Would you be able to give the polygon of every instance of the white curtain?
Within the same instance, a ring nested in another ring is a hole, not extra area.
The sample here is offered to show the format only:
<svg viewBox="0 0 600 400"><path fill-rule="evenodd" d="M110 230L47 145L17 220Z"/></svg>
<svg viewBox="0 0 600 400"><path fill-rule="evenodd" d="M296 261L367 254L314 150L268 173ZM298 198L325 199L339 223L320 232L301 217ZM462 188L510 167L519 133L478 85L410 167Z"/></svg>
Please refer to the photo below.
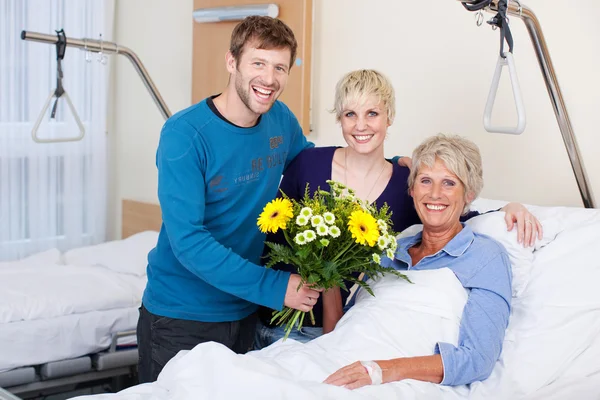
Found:
<svg viewBox="0 0 600 400"><path fill-rule="evenodd" d="M63 84L86 130L84 139L76 142L39 144L32 140L31 131L49 94L56 86L56 45L20 40L21 31L25 30L55 35L55 30L63 28L68 38L98 38L101 32L104 40L111 40L114 15L114 0L0 0L0 261L16 259L54 247L63 251L73 247L101 242L106 237L107 191L107 100L109 85L109 66L98 62L95 53L87 63L85 52L68 46L62 64L64 75ZM71 137L78 135L78 129L65 100L61 99L58 104L56 119L52 120L47 112L39 129L39 136L44 138Z"/></svg>

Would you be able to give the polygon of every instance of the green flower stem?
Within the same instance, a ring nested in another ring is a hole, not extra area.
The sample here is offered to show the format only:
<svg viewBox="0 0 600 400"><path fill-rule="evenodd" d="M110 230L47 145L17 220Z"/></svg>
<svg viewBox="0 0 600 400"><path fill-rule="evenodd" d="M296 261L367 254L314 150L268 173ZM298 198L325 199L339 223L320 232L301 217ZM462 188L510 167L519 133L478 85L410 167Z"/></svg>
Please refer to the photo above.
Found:
<svg viewBox="0 0 600 400"><path fill-rule="evenodd" d="M350 241L347 246L343 248L331 261L332 262L336 262L342 255L352 247L352 245L357 244L353 241Z"/></svg>
<svg viewBox="0 0 600 400"><path fill-rule="evenodd" d="M339 265L341 265L351 260L355 259L355 256L357 252L357 250L360 250L360 247L357 246L349 251L348 250L348 254L345 258L338 262Z"/></svg>
<svg viewBox="0 0 600 400"><path fill-rule="evenodd" d="M284 340L288 337L292 329L299 317L301 313L304 313L302 311L296 310L293 315L293 316L289 322L288 320L285 331ZM297 328L299 329L302 327L300 326Z"/></svg>
<svg viewBox="0 0 600 400"><path fill-rule="evenodd" d="M293 311L293 309L288 307L284 307L284 309L280 311L275 313L271 320L271 324L272 323L277 319L279 318L279 320L276 325L280 325L283 321L287 319L287 318Z"/></svg>
<svg viewBox="0 0 600 400"><path fill-rule="evenodd" d="M313 310L311 309L309 313L312 325L314 326L316 322L315 321Z"/></svg>
<svg viewBox="0 0 600 400"><path fill-rule="evenodd" d="M288 232L286 229L282 229L282 230L284 234L284 238L285 236L286 241L290 247L290 248L294 248L294 244L293 240L290 239Z"/></svg>

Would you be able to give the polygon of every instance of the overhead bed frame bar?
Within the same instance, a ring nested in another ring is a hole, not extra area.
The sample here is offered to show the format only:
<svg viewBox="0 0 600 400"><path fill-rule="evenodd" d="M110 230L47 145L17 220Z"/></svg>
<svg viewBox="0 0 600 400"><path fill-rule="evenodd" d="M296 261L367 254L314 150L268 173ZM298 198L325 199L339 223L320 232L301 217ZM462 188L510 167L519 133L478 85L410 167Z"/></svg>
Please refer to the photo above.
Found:
<svg viewBox="0 0 600 400"><path fill-rule="evenodd" d="M585 171L572 127L552 62L540 24L536 16L530 8L521 4L517 1L510 1L507 10L507 14L522 19L527 29L538 60L564 142L574 174L576 179L583 203L585 208L594 208L595 204L587 175ZM485 8L487 12L498 13L498 0L492 0L490 6ZM478 2L478 0L457 0L463 3L469 4Z"/></svg>
<svg viewBox="0 0 600 400"><path fill-rule="evenodd" d="M172 115L144 66L136 54L130 49L126 47L117 45L116 43L84 38L85 39L77 39L66 37L66 47L73 47L97 53L116 54L123 55L129 59L134 66L164 118L167 119ZM28 31L21 31L21 39L31 41L57 45L58 40L57 35L51 35Z"/></svg>

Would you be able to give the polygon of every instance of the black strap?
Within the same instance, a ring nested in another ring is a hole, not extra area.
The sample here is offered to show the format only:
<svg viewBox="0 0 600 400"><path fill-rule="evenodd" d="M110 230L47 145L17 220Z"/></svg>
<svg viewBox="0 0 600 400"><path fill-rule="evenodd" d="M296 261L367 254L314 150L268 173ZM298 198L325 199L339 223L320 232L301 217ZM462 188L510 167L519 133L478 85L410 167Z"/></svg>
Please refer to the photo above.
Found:
<svg viewBox="0 0 600 400"><path fill-rule="evenodd" d="M467 10L472 12L481 10L482 9L489 6L491 4L492 0L480 0L473 3L462 3L463 5Z"/></svg>
<svg viewBox="0 0 600 400"><path fill-rule="evenodd" d="M513 51L513 43L514 45L512 34L508 23L508 19L506 15L508 5L506 0L499 0L498 5L498 12L493 18L488 21L488 24L497 26L500 31L500 56L505 59L504 52L504 44L505 39L509 47L509 52L512 53Z"/></svg>
<svg viewBox="0 0 600 400"><path fill-rule="evenodd" d="M55 116L59 98L65 93L62 83L63 76L62 65L61 64L65 54L67 41L66 40L66 36L63 29L56 31L58 39L56 44L57 64L57 85L54 94L56 98L52 108L51 114L50 118L55 118Z"/></svg>

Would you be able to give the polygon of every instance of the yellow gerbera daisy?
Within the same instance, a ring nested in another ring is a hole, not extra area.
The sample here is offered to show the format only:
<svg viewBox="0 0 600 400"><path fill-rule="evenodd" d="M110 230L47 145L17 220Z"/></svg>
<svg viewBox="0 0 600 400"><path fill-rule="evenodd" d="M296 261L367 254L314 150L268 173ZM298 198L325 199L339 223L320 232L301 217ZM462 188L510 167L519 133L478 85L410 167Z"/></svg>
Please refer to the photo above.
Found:
<svg viewBox="0 0 600 400"><path fill-rule="evenodd" d="M380 235L377 222L371 215L363 210L357 210L352 212L349 218L348 226L353 238L355 238L356 243L363 244L361 245L367 244L372 247L375 246Z"/></svg>
<svg viewBox="0 0 600 400"><path fill-rule="evenodd" d="M267 204L264 208L257 221L257 224L261 232L266 233L270 232L274 233L281 229L286 229L287 222L293 217L292 203L287 199L277 198Z"/></svg>

